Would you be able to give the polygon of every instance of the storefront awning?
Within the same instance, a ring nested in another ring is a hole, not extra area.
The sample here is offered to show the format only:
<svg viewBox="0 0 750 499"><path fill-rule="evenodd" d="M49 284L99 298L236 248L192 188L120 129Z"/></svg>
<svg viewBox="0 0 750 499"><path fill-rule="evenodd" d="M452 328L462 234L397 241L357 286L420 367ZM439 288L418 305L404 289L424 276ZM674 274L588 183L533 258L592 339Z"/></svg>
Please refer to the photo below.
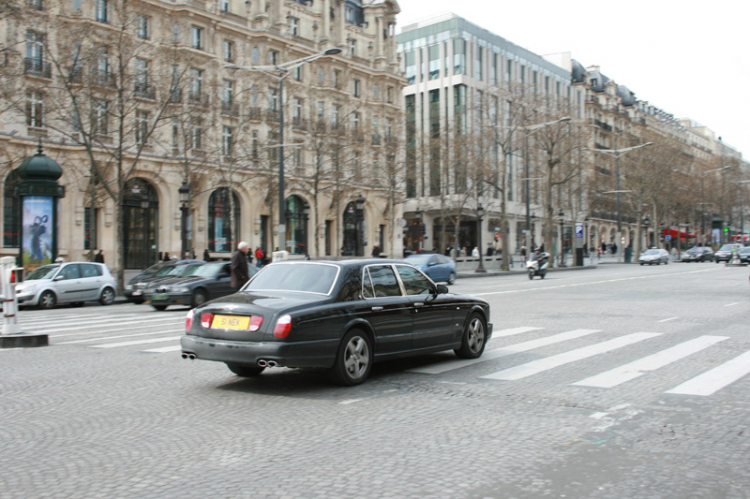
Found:
<svg viewBox="0 0 750 499"><path fill-rule="evenodd" d="M681 239L690 238L694 238L697 236L694 234L688 233L684 231L678 231L674 229L668 228L663 230L663 235L666 236L670 236L675 238L678 237L678 232Z"/></svg>

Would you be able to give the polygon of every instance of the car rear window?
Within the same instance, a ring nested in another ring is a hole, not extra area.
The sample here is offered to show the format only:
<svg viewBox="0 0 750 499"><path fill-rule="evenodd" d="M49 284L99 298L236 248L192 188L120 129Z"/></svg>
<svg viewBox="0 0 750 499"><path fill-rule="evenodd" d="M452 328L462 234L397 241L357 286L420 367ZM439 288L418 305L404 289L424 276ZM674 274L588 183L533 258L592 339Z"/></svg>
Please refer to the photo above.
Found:
<svg viewBox="0 0 750 499"><path fill-rule="evenodd" d="M307 292L321 294L330 294L338 272L338 267L328 264L302 263L294 264L275 264L262 268L243 289L243 291L268 290Z"/></svg>

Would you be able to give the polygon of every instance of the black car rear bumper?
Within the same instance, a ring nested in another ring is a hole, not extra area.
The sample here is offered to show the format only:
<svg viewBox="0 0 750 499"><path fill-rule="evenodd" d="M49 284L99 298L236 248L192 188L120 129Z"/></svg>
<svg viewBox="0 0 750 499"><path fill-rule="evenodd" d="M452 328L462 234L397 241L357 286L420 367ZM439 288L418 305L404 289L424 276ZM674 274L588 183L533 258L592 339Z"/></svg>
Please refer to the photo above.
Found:
<svg viewBox="0 0 750 499"><path fill-rule="evenodd" d="M258 366L258 361L263 360L267 361L271 360L284 367L319 367L328 368L333 365L339 343L339 339L304 342L287 343L283 342L254 342L232 341L207 338L191 335L186 335L181 338L182 354L193 354L198 359L215 361L248 366Z"/></svg>

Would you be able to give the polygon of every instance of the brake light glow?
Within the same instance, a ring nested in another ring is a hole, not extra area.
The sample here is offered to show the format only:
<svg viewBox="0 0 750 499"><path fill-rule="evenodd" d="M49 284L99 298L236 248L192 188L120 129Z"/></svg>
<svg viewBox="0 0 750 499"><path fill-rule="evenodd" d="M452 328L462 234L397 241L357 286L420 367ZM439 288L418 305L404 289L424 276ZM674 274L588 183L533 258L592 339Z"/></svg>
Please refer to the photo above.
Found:
<svg viewBox="0 0 750 499"><path fill-rule="evenodd" d="M186 316L185 329L186 332L190 332L192 326L194 314L194 311L191 309Z"/></svg>
<svg viewBox="0 0 750 499"><path fill-rule="evenodd" d="M286 338L291 330L292 326L292 317L288 314L287 314L280 317L277 321L274 329L273 336L277 338Z"/></svg>
<svg viewBox="0 0 750 499"><path fill-rule="evenodd" d="M201 315L201 326L206 329L212 328L211 327L214 315L213 313L204 313L202 314Z"/></svg>
<svg viewBox="0 0 750 499"><path fill-rule="evenodd" d="M259 316L252 316L250 319L248 329L250 332L258 331L263 321L263 318Z"/></svg>

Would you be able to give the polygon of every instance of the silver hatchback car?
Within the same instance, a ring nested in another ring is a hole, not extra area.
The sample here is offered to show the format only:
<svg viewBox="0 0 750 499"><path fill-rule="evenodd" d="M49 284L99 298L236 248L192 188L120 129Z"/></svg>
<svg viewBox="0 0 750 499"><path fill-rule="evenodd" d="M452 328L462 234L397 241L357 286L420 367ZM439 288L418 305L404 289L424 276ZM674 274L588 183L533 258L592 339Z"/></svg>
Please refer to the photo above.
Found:
<svg viewBox="0 0 750 499"><path fill-rule="evenodd" d="M70 262L68 263L44 265L27 275L22 283L16 285L16 295L20 306L36 306L46 309L54 308L57 304L68 303L81 306L87 301L99 301L103 306L112 304L117 293L117 284L106 265L100 263L84 262Z"/></svg>

